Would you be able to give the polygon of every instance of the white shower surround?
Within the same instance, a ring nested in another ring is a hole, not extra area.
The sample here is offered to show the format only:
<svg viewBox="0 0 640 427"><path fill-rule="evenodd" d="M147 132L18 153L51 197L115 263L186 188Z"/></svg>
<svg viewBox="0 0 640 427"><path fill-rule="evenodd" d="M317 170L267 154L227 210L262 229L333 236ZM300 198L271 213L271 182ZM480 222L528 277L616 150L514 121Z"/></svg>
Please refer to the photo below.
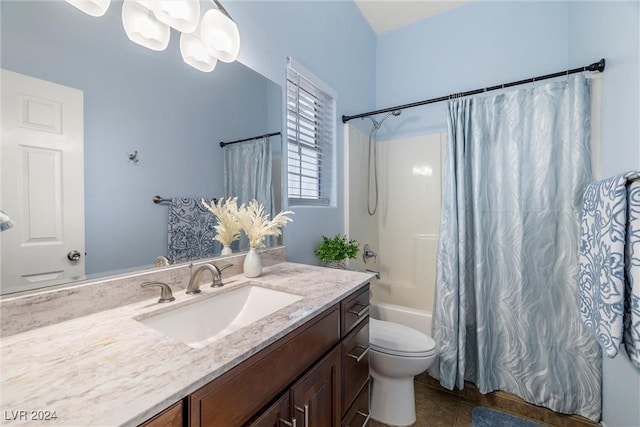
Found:
<svg viewBox="0 0 640 427"><path fill-rule="evenodd" d="M364 263L361 257L350 261L349 267L358 270L372 269L381 272L381 279L372 281L372 299L376 304L371 313L382 313L379 318L398 322L430 334L430 322L435 290L435 271L440 215L442 134L422 135L378 142L379 204L378 212L372 217L367 214L367 183L368 131L363 131L351 125L346 125L345 133L345 230L349 237L358 240L362 246L367 242L378 255L377 261ZM392 117L384 126L395 126Z"/></svg>
<svg viewBox="0 0 640 427"><path fill-rule="evenodd" d="M377 301L371 301L370 306L370 316L376 319L397 323L408 326L421 332L426 335L431 336L432 315L431 311L420 310L398 305L385 303Z"/></svg>

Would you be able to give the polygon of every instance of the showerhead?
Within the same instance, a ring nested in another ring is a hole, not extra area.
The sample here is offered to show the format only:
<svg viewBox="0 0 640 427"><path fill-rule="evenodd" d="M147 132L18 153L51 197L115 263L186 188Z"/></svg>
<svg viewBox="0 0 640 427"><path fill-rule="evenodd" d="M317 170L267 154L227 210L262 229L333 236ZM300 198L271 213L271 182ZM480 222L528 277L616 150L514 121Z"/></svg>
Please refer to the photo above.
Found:
<svg viewBox="0 0 640 427"><path fill-rule="evenodd" d="M398 116L401 114L401 110L394 110L394 111L387 113L379 123L375 124L374 123L375 129L379 129L382 124L388 117L392 115L394 116Z"/></svg>
<svg viewBox="0 0 640 427"><path fill-rule="evenodd" d="M372 122L373 123L373 127L371 132L373 132L379 129L384 121L391 115L395 116L399 116L402 112L402 110L395 110L386 114L379 122L377 121L373 118L369 116L367 116Z"/></svg>

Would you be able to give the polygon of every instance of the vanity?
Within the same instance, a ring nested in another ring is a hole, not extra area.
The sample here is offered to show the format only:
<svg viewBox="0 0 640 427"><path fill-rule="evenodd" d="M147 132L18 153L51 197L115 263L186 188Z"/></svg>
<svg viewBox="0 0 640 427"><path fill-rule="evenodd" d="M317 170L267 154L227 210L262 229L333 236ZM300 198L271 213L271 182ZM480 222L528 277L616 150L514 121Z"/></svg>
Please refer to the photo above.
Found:
<svg viewBox="0 0 640 427"><path fill-rule="evenodd" d="M200 295L186 295L183 289L174 289L175 302L158 305L156 292L148 291L144 300L2 337L2 398L3 423L11 425L41 425L45 421L33 418L43 411L56 414L46 425L241 426L366 426L369 414L368 322L369 274L281 262L265 268L261 277L249 280L239 273L225 277L225 287L214 289L203 285ZM247 288L252 287L294 295L299 297L281 308L228 333L209 340L187 343L180 337L171 337L144 322L149 319Z"/></svg>

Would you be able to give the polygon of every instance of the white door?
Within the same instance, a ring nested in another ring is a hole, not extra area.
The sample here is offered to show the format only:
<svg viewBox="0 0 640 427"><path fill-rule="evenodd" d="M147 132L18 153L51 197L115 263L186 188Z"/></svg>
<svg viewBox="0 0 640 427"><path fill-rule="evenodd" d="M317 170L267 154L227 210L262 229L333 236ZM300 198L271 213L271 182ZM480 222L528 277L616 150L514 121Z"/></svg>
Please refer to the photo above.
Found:
<svg viewBox="0 0 640 427"><path fill-rule="evenodd" d="M16 225L0 233L1 275L0 290L4 293L35 288L56 281L84 275L84 249L83 98L82 91L1 69L1 114L2 121L1 138L1 154L0 209L6 212Z"/></svg>

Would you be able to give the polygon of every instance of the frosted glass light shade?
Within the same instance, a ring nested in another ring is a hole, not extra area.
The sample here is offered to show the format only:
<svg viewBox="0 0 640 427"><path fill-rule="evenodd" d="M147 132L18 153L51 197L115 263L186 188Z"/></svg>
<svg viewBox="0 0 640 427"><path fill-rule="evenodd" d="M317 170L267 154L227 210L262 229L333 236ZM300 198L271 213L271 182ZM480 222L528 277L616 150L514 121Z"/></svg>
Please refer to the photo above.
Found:
<svg viewBox="0 0 640 427"><path fill-rule="evenodd" d="M106 12L110 4L110 0L65 0L70 4L87 14L92 16L97 17L103 16Z"/></svg>
<svg viewBox="0 0 640 427"><path fill-rule="evenodd" d="M191 33L196 29L200 16L200 4L199 0L156 0L152 2L152 8L157 19L162 22L183 33Z"/></svg>
<svg viewBox="0 0 640 427"><path fill-rule="evenodd" d="M157 20L152 11L132 0L124 0L122 8L122 20L125 31L129 39L136 43L153 50L158 51L164 50L168 45L170 34L169 27Z"/></svg>
<svg viewBox="0 0 640 427"><path fill-rule="evenodd" d="M153 0L135 0L136 2L137 3L145 7L146 9L153 10Z"/></svg>
<svg viewBox="0 0 640 427"><path fill-rule="evenodd" d="M211 9L206 12L203 17L200 26L200 37L204 44L208 47L211 54L224 62L232 62L236 60L239 52L240 42L239 34L237 26L234 21L225 15L218 9Z"/></svg>
<svg viewBox="0 0 640 427"><path fill-rule="evenodd" d="M183 60L189 65L203 72L211 72L215 67L217 63L217 59L211 55L207 47L196 35L187 33L182 33L180 37L180 50Z"/></svg>

